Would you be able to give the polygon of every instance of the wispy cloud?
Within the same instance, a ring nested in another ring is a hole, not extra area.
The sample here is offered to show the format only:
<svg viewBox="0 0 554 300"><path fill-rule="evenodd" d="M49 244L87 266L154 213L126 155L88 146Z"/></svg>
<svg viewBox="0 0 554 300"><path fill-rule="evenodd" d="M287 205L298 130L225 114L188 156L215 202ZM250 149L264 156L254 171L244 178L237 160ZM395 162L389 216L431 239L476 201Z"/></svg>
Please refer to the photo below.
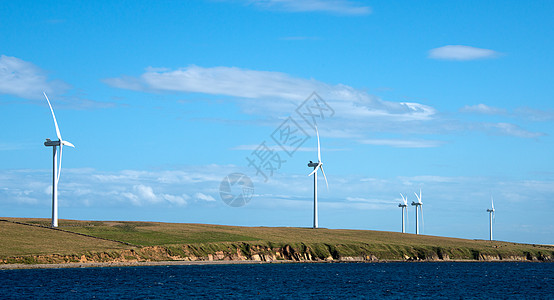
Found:
<svg viewBox="0 0 554 300"><path fill-rule="evenodd" d="M314 147L302 147L296 148L285 145L281 146L277 145L264 145L268 149L272 151L283 151L283 147L286 151L291 152L316 152L318 148ZM256 145L252 144L254 145L239 145L232 148L231 150L254 151L259 150L260 148L260 144ZM331 148L326 148L325 150L326 152L330 152L345 151L345 149Z"/></svg>
<svg viewBox="0 0 554 300"><path fill-rule="evenodd" d="M503 135L513 136L523 138L536 138L547 135L545 133L528 131L524 129L517 125L509 123L492 123L485 126L493 129L500 134Z"/></svg>
<svg viewBox="0 0 554 300"><path fill-rule="evenodd" d="M61 81L48 79L47 72L32 63L23 60L15 57L0 55L0 93L13 95L19 97L27 99L38 99L43 97L41 93L46 92L53 95L62 94L69 88L69 85Z"/></svg>
<svg viewBox="0 0 554 300"><path fill-rule="evenodd" d="M500 53L493 50L487 49L477 48L469 46L459 45L448 45L442 47L436 48L429 51L429 58L435 59L448 60L458 60L463 61L490 58L498 57Z"/></svg>
<svg viewBox="0 0 554 300"><path fill-rule="evenodd" d="M476 104L478 105L473 105L471 106L467 105L461 108L459 112L470 113L485 114L490 115L505 114L507 110L500 108L493 107L483 104Z"/></svg>
<svg viewBox="0 0 554 300"><path fill-rule="evenodd" d="M371 7L363 5L358 2L345 0L248 0L247 3L265 9L293 12L321 12L345 15L366 15L372 13Z"/></svg>
<svg viewBox="0 0 554 300"><path fill-rule="evenodd" d="M335 116L324 124L326 134L330 137L349 138L365 144L409 148L426 148L441 146L443 142L420 139L401 140L388 138L378 139L366 138L368 128L373 132L428 134L441 134L462 131L481 131L524 138L536 138L543 134L529 132L517 126L506 123L492 124L441 119L434 108L420 103L386 101L365 91L342 84L331 85L314 79L299 78L280 72L251 70L234 67L217 67L207 68L193 65L185 68L173 69L148 68L140 77L124 77L104 79L106 83L114 87L149 92L165 92L200 93L232 97L229 101L236 101L242 107L245 114L265 116L275 123L284 121L280 117L288 115L315 90L335 111ZM483 114L503 114L505 110L481 104L463 107L459 111ZM253 147L240 146L237 150L248 150Z"/></svg>
<svg viewBox="0 0 554 300"><path fill-rule="evenodd" d="M554 119L554 110L541 110L528 107L523 107L515 109L514 114L516 116L520 117L534 121L553 121Z"/></svg>
<svg viewBox="0 0 554 300"><path fill-rule="evenodd" d="M249 204L240 208L229 208L220 199L217 191L222 178L232 171L237 171L237 167L220 165L184 166L174 171L135 171L131 170L106 172L90 169L65 169L59 192L61 217L105 220L121 214L132 219L151 220L150 210L163 210L169 214L173 212L177 221L190 220L242 225L249 216L260 216L260 225L272 225L270 219L277 214L291 217L279 218L278 224L285 226L297 226L311 221L312 195L311 179L304 174L276 174L267 184L257 180L252 174L256 192ZM550 180L514 180L489 177L440 176L431 174L406 177L376 178L364 178L358 174L340 176L329 173L329 191L322 189L319 200L322 225L333 227L355 226L361 222L372 229L390 230L394 227L388 220L398 213L399 192L415 200L413 193L422 190L426 214L426 224L441 224L443 216L455 223L466 224L468 215L481 213L484 221L492 193L495 200L495 207L505 216L514 216L514 221L524 225L528 218L539 220L539 224L548 224L549 220L542 207L548 207L550 200L549 195L554 194L554 182ZM26 215L32 217L49 217L51 170L0 170L0 206L4 207L4 215ZM339 223L323 217L338 210L348 213L350 221L343 220ZM434 234L447 234L450 230L434 228ZM521 210L525 210L527 217L519 218ZM193 218L195 212L202 212L200 216ZM458 232L457 236L464 237L465 233Z"/></svg>
<svg viewBox="0 0 554 300"><path fill-rule="evenodd" d="M248 113L280 115L288 113L315 91L332 106L339 116L346 118L366 119L370 118L374 120L386 118L398 121L423 120L431 118L436 112L434 108L417 103L385 101L376 96L343 84L332 85L313 79L298 78L279 72L250 70L233 67L222 67L204 68L195 65L175 70L149 68L139 77L125 77L104 79L104 82L114 87L148 92L159 91L197 93L201 93L236 97L248 100L245 106Z"/></svg>
<svg viewBox="0 0 554 300"><path fill-rule="evenodd" d="M399 148L428 148L437 147L445 143L441 141L425 140L409 140L387 139L366 139L359 141L363 144L375 145L382 146L389 146Z"/></svg>
<svg viewBox="0 0 554 300"><path fill-rule="evenodd" d="M199 192L195 194L195 198L202 201L214 202L216 201L214 197L210 195L205 194L200 192Z"/></svg>
<svg viewBox="0 0 554 300"><path fill-rule="evenodd" d="M205 68L193 65L188 67L173 70L162 68L149 68L138 78L131 77L111 78L103 80L108 84L118 88L142 91L165 91L199 93L249 98L257 99L266 97L301 100L315 90L319 90L322 87L329 88L323 83L308 79L294 78L284 73L276 72L250 70L233 67L221 67Z"/></svg>
<svg viewBox="0 0 554 300"><path fill-rule="evenodd" d="M112 102L101 102L88 99L71 91L71 86L63 81L50 79L48 77L48 72L31 63L15 57L0 55L0 94L6 94L29 100L39 100L44 101L43 91L47 93L51 101L55 102L57 107L76 109L106 108L117 106Z"/></svg>
<svg viewBox="0 0 554 300"><path fill-rule="evenodd" d="M471 113L489 115L503 115L508 116L514 118L520 118L538 122L545 122L554 120L554 110L545 110L537 109L529 107L519 107L512 110L508 110L504 108L492 107L485 104L479 104L475 105L467 105L459 109L460 112L465 113Z"/></svg>

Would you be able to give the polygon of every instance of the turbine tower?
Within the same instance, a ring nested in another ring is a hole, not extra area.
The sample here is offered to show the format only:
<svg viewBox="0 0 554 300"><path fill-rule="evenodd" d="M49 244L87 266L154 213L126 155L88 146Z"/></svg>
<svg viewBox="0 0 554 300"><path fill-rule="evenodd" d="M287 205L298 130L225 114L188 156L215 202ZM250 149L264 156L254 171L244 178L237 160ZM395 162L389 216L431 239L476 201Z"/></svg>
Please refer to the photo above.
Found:
<svg viewBox="0 0 554 300"><path fill-rule="evenodd" d="M51 105L46 93L43 93L47 101L50 108L52 114L57 136L58 140L56 141L51 141L50 139L46 139L45 146L49 147L53 147L53 173L52 196L52 227L58 227L58 184L61 171L62 154L63 146L66 145L71 147L75 147L72 143L63 140L61 136L54 112ZM57 149L58 145L60 147L59 156L59 165L58 160Z"/></svg>
<svg viewBox="0 0 554 300"><path fill-rule="evenodd" d="M411 205L414 206L415 206L416 224L416 234L419 234L419 227L418 218L419 220L418 211L418 207L421 212L422 226L423 224L423 217L422 204L421 188L420 191L419 195L416 193L414 193L418 201L419 202L412 202Z"/></svg>
<svg viewBox="0 0 554 300"><path fill-rule="evenodd" d="M405 233L405 219L407 219L408 210L407 209L407 197L404 197L402 193L400 193L400 194L402 198L402 203L398 204L398 207L401 207L402 211L402 233ZM405 215L405 211L406 213L406 218Z"/></svg>
<svg viewBox="0 0 554 300"><path fill-rule="evenodd" d="M489 214L489 225L490 237L490 241L494 240L493 239L493 220L495 213L494 205L492 195L491 197L491 209L487 209L487 211Z"/></svg>
<svg viewBox="0 0 554 300"><path fill-rule="evenodd" d="M328 189L328 183L322 166L320 150L320 146L319 135L317 127L316 128L316 132L318 144L318 161L319 162L315 163L311 161L308 163L308 167L313 167L314 169L308 176L314 175L314 208L313 206L314 212L313 227L314 229L318 228L318 218L317 195L317 173L318 169L320 169L323 175Z"/></svg>

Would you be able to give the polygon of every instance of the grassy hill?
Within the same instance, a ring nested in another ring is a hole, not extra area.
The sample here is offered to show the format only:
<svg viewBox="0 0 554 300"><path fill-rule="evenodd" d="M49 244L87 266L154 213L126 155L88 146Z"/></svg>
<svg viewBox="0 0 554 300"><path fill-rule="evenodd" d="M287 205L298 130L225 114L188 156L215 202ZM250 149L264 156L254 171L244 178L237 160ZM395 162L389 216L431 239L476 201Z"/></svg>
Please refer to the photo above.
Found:
<svg viewBox="0 0 554 300"><path fill-rule="evenodd" d="M244 227L198 224L189 224L146 222L92 221L60 220L59 230L49 229L49 219L25 219L6 218L0 224L0 262L9 263L101 262L130 261L195 260L249 260L272 261L286 260L303 261L368 261L391 260L529 260L552 261L554 254L554 246L518 244L505 242L472 240L365 230L320 229L278 227Z"/></svg>

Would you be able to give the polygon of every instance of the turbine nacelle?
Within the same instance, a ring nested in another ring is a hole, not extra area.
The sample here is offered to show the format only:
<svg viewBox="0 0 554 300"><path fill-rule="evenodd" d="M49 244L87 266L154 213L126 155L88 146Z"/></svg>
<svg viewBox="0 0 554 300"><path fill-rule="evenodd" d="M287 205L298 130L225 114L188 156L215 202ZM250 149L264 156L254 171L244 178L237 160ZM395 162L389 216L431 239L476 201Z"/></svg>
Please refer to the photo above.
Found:
<svg viewBox="0 0 554 300"><path fill-rule="evenodd" d="M322 163L316 163L310 162L309 164L308 162L308 167L316 168L317 167L322 165Z"/></svg>
<svg viewBox="0 0 554 300"><path fill-rule="evenodd" d="M57 141L51 141L50 139L46 139L46 142L43 144L46 146L59 146L61 144L59 140Z"/></svg>
<svg viewBox="0 0 554 300"><path fill-rule="evenodd" d="M321 170L322 173L326 183L327 189L329 188L328 186L328 182L324 171L322 166L323 164L321 161L321 153L320 144L319 135L317 127L316 126L316 131L318 146L318 159L317 163L315 163L312 161L311 160L309 164L308 162L308 167L311 167L315 169L307 176L311 176L313 175L319 170Z"/></svg>
<svg viewBox="0 0 554 300"><path fill-rule="evenodd" d="M489 238L492 242L493 238L493 222L495 218L495 210L494 205L493 198L491 195L491 208L486 210L489 214L489 234L490 238Z"/></svg>

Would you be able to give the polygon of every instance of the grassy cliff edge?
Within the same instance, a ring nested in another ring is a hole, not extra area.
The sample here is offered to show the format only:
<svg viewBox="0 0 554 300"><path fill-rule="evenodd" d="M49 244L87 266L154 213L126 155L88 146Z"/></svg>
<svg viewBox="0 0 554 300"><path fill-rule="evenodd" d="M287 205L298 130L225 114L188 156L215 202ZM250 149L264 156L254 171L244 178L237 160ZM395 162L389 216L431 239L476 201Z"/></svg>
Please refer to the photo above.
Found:
<svg viewBox="0 0 554 300"><path fill-rule="evenodd" d="M263 261L267 262L284 261L375 261L448 261L452 260L475 261L554 261L554 246L522 244L497 241L472 240L365 230L319 229L280 227L245 227L199 224L188 224L145 222L60 220L60 229L48 229L49 219L4 218L0 223L0 264L91 263L173 261Z"/></svg>

